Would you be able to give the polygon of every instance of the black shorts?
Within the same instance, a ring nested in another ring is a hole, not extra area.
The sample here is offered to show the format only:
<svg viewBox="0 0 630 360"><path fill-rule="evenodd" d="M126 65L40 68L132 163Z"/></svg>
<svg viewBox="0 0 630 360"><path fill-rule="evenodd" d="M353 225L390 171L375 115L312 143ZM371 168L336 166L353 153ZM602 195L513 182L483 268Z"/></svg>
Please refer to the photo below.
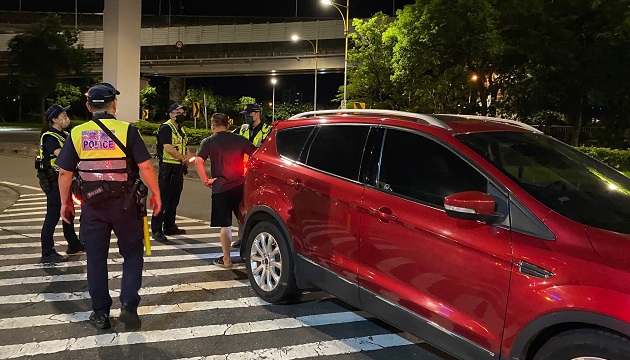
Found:
<svg viewBox="0 0 630 360"><path fill-rule="evenodd" d="M238 217L238 212L240 203L243 197L243 184L221 193L212 194L211 225L213 227L232 227L232 214Z"/></svg>

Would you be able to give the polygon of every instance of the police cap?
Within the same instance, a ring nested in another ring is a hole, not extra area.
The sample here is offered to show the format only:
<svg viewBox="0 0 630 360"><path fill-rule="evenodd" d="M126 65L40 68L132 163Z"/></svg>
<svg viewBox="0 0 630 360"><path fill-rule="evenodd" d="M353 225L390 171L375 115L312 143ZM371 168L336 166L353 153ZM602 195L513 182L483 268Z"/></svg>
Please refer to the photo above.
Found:
<svg viewBox="0 0 630 360"><path fill-rule="evenodd" d="M88 90L87 97L89 104L104 104L113 101L120 92L114 88L111 84L106 83L102 83L93 86Z"/></svg>
<svg viewBox="0 0 630 360"><path fill-rule="evenodd" d="M247 104L244 110L239 113L244 114L246 115L249 114L253 112L260 112L260 106L257 104Z"/></svg>
<svg viewBox="0 0 630 360"><path fill-rule="evenodd" d="M48 122L50 122L55 118L59 117L59 115L63 112L67 112L67 111L70 107L71 106L62 107L58 104L54 104L48 108L45 115Z"/></svg>

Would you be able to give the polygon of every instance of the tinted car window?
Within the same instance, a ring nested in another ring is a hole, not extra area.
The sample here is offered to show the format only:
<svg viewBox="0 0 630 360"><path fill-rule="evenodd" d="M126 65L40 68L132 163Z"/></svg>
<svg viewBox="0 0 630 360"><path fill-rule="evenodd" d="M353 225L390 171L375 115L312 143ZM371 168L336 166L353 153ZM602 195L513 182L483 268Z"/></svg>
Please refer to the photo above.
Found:
<svg viewBox="0 0 630 360"><path fill-rule="evenodd" d="M461 141L493 164L504 173L510 177L532 196L553 210L569 218L587 225L623 233L630 233L630 179L609 167L558 141L543 135L523 132L491 132L466 134L457 136Z"/></svg>
<svg viewBox="0 0 630 360"><path fill-rule="evenodd" d="M279 131L276 138L278 154L293 160L298 160L301 152L310 134L314 128L314 126L308 126L306 127L292 128Z"/></svg>
<svg viewBox="0 0 630 360"><path fill-rule="evenodd" d="M487 180L476 170L462 159L438 143L427 138L410 132L388 129L386 135L382 154L378 185L379 188L417 200L441 207L444 205L444 197L461 191L487 191Z"/></svg>
<svg viewBox="0 0 630 360"><path fill-rule="evenodd" d="M362 155L369 129L368 126L334 125L336 126L321 126L314 138L309 151L306 164L329 173L353 180L358 180Z"/></svg>

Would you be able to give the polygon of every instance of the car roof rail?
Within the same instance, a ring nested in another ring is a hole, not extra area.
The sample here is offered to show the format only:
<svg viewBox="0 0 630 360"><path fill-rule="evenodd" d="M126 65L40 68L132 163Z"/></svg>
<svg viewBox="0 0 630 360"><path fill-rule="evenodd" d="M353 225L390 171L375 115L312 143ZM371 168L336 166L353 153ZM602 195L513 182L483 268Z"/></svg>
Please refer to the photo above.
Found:
<svg viewBox="0 0 630 360"><path fill-rule="evenodd" d="M345 114L351 114L382 115L387 115L411 118L415 119L417 121L441 128L451 131L452 129L444 122L429 115L420 114L408 112L392 110L370 109L333 109L329 110L323 110L311 111L297 114L289 118L289 120L301 119L313 116Z"/></svg>
<svg viewBox="0 0 630 360"><path fill-rule="evenodd" d="M506 124L516 126L536 133L543 134L541 130L519 121L501 118L481 116L479 115L457 115L466 118L485 121ZM441 115L448 115L452 116L452 114L438 114Z"/></svg>

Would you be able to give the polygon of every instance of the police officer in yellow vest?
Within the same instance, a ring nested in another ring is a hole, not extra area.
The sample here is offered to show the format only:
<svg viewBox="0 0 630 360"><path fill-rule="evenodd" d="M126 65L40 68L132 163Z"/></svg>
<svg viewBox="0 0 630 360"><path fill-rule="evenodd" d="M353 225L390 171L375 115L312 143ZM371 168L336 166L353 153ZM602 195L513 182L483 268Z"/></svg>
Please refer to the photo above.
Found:
<svg viewBox="0 0 630 360"><path fill-rule="evenodd" d="M184 229L179 229L175 223L176 217L176 210L179 203L184 181L183 176L187 168L188 160L192 155L187 148L188 139L185 128L181 125L186 117L186 108L180 104L174 103L168 108L170 119L161 125L158 131L157 151L159 159L158 181L162 198L163 210L159 215L152 217L151 226L153 240L166 241L165 235L178 235L187 233Z"/></svg>
<svg viewBox="0 0 630 360"><path fill-rule="evenodd" d="M57 253L54 247L54 237L55 228L60 218L61 200L58 185L58 173L59 169L56 164L56 160L68 135L63 129L67 128L70 122L66 112L71 106L63 107L54 103L46 112L46 118L48 122L48 128L40 137L40 168L38 172L40 183L47 196L47 205L45 218L41 232L41 240L42 252L41 263L56 263L66 260L63 256ZM65 238L68 243L66 254L75 254L85 250L76 233L73 223L62 222L63 232Z"/></svg>
<svg viewBox="0 0 630 360"><path fill-rule="evenodd" d="M136 311L141 298L138 293L141 286L143 263L143 221L133 193L134 184L138 184L140 175L151 191L150 203L155 214L160 211L161 203L156 174L150 161L151 157L136 127L115 118L118 91L108 84L98 84L89 89L87 95L87 106L95 119L73 128L56 162L59 167L59 186L62 202L61 215L64 221L69 222L75 212L70 193L73 173L76 169L80 180L80 191L82 202L82 210L80 222L80 237L86 249L88 287L92 302L92 312L88 320L98 329L110 328L109 314L112 303L108 287L107 262L112 230L116 234L119 251L123 258L120 299L121 303L120 321L124 323L127 330L139 329L141 323Z"/></svg>
<svg viewBox="0 0 630 360"><path fill-rule="evenodd" d="M241 114L245 115L245 120L243 125L238 130L238 134L248 139L258 148L269 134L272 128L268 125L262 122L260 116L260 106L257 104L247 104L245 110L240 112Z"/></svg>

